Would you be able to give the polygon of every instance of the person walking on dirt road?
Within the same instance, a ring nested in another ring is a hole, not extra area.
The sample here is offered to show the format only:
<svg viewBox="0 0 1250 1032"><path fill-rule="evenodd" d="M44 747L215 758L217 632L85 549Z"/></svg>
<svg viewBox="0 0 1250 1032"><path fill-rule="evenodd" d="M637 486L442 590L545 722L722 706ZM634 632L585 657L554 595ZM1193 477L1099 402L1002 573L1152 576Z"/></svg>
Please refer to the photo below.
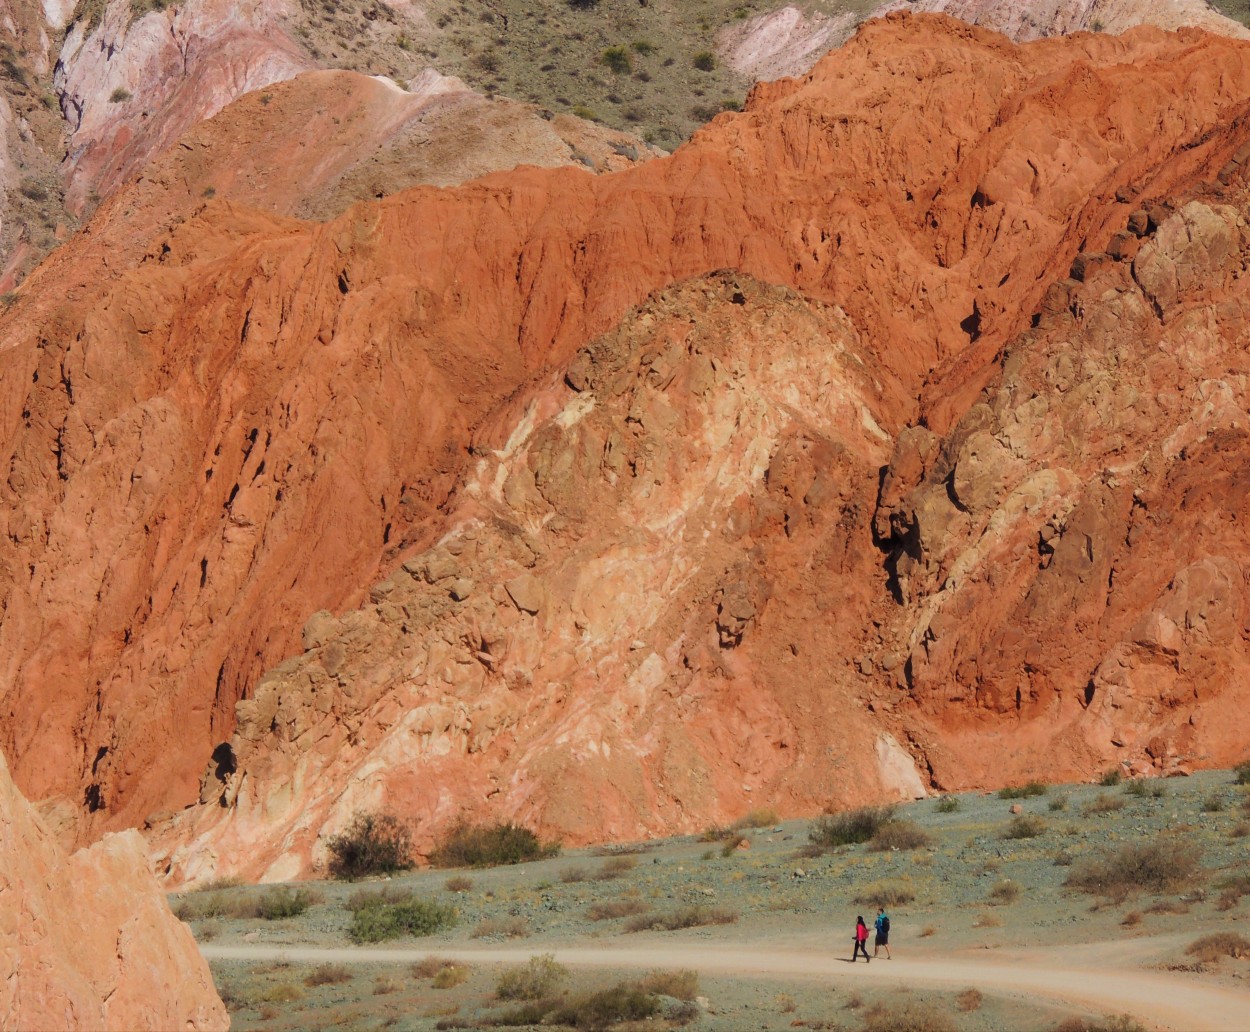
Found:
<svg viewBox="0 0 1250 1032"><path fill-rule="evenodd" d="M866 925L862 916L858 916L854 940L854 949L852 959L852 963L854 963L861 951L866 962L870 962L871 958L868 954L866 948L866 943L868 935L868 930Z"/></svg>
<svg viewBox="0 0 1250 1032"><path fill-rule="evenodd" d="M885 947L887 959L892 959L888 942L890 927L890 920L883 907L879 907L875 922L874 957L878 955L880 948Z"/></svg>

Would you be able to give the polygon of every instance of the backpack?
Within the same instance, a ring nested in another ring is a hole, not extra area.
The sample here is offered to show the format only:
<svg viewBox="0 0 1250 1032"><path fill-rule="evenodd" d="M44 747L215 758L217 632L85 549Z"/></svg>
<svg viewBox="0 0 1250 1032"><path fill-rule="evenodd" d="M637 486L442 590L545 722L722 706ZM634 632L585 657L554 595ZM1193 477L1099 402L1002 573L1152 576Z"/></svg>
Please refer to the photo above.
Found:
<svg viewBox="0 0 1250 1032"><path fill-rule="evenodd" d="M888 934L890 930L890 920L888 916L883 916L881 927L881 931L886 934Z"/></svg>

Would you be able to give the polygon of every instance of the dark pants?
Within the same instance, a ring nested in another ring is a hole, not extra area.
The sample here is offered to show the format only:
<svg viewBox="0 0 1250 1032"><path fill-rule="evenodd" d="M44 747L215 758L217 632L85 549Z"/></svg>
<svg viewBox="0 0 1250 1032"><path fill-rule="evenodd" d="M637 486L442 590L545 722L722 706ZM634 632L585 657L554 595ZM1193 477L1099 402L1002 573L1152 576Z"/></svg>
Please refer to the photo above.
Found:
<svg viewBox="0 0 1250 1032"><path fill-rule="evenodd" d="M866 962L871 960L866 949L866 941L855 940L852 962L856 960L861 952Z"/></svg>

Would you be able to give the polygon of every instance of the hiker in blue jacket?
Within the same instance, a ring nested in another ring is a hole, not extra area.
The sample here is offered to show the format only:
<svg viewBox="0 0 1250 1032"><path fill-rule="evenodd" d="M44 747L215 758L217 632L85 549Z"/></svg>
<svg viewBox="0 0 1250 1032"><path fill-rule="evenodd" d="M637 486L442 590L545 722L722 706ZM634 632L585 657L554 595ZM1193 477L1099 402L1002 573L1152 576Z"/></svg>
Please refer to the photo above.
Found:
<svg viewBox="0 0 1250 1032"><path fill-rule="evenodd" d="M890 927L890 920L883 907L879 907L875 922L874 956L876 956L881 948L885 948L887 959L892 959L888 942Z"/></svg>

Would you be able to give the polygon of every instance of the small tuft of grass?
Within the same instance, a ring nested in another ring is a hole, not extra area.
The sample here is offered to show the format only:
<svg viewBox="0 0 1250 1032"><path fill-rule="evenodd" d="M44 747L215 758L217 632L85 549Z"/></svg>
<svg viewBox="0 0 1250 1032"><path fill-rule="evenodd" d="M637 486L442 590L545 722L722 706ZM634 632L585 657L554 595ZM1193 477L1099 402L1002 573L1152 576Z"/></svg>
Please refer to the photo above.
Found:
<svg viewBox="0 0 1250 1032"><path fill-rule="evenodd" d="M1021 815L1014 816L1001 837L1006 840L1017 840L1035 838L1044 834L1046 830L1046 824L1041 818L1031 815Z"/></svg>
<svg viewBox="0 0 1250 1032"><path fill-rule="evenodd" d="M1122 769L1119 766L1111 768L1104 772L1100 779L1099 784L1104 787L1114 787L1119 785L1123 779Z"/></svg>
<svg viewBox="0 0 1250 1032"><path fill-rule="evenodd" d="M304 984L309 987L315 987L330 984L340 984L350 982L353 976L349 968L343 964L325 963L312 970L304 979Z"/></svg>
<svg viewBox="0 0 1250 1032"><path fill-rule="evenodd" d="M709 72L714 71L717 66L717 62L714 54L710 51L705 50L696 53L692 59L692 66L697 70L705 72Z"/></svg>
<svg viewBox="0 0 1250 1032"><path fill-rule="evenodd" d="M640 914L629 919L625 925L625 931L631 933L650 930L673 931L694 927L731 924L739 920L737 911L722 908L691 906L674 911Z"/></svg>
<svg viewBox="0 0 1250 1032"><path fill-rule="evenodd" d="M569 884L578 883L586 881L589 876L589 872L584 867L578 866L570 866L562 869L559 876L562 883Z"/></svg>
<svg viewBox="0 0 1250 1032"><path fill-rule="evenodd" d="M1067 806L1067 797L1064 795L1058 795L1050 798L1048 804L1048 809L1052 812L1057 812L1064 811Z"/></svg>
<svg viewBox="0 0 1250 1032"><path fill-rule="evenodd" d="M1098 815L1116 812L1124 808L1126 804L1124 798L1108 793L1099 793L1095 798L1084 806L1083 812L1088 815Z"/></svg>
<svg viewBox="0 0 1250 1032"><path fill-rule="evenodd" d="M1034 780L1020 786L1010 786L1000 789L997 794L999 799L1008 800L1016 800L1044 796L1048 791L1048 786L1040 781Z"/></svg>
<svg viewBox="0 0 1250 1032"><path fill-rule="evenodd" d="M646 913L650 911L650 905L638 899L619 899L591 905L587 911L587 917L593 921L609 920Z"/></svg>
<svg viewBox="0 0 1250 1032"><path fill-rule="evenodd" d="M958 812L961 808L958 798L954 796L948 795L942 797L937 803L935 808L937 812L945 814Z"/></svg>
<svg viewBox="0 0 1250 1032"><path fill-rule="evenodd" d="M457 893L463 893L471 890L474 883L472 879L466 876L460 875L449 877L444 884L445 889L450 892Z"/></svg>
<svg viewBox="0 0 1250 1032"><path fill-rule="evenodd" d="M904 1000L899 1002L888 1004L881 1002L874 1003L864 1011L864 1029L868 1032L935 1032L956 1032L957 1027L949 1017L931 1005L913 1000Z"/></svg>
<svg viewBox="0 0 1250 1032"><path fill-rule="evenodd" d="M852 902L864 905L897 906L912 902L916 897L914 887L910 879L888 879L874 882L861 886Z"/></svg>
<svg viewBox="0 0 1250 1032"><path fill-rule="evenodd" d="M1140 924L1143 919L1142 913L1138 911L1129 911L1120 922L1123 927L1134 927Z"/></svg>
<svg viewBox="0 0 1250 1032"><path fill-rule="evenodd" d="M1250 760L1246 760L1234 768L1234 784L1241 785L1250 785Z"/></svg>
<svg viewBox="0 0 1250 1032"><path fill-rule="evenodd" d="M982 912L973 923L973 928L982 928L999 927L1002 925L1002 921L997 915L987 912Z"/></svg>
<svg viewBox="0 0 1250 1032"><path fill-rule="evenodd" d="M532 933L528 922L525 918L518 916L509 917L487 918L479 921L470 934L471 938L477 939L486 938L524 938Z"/></svg>
<svg viewBox="0 0 1250 1032"><path fill-rule="evenodd" d="M1156 779L1133 779L1126 784L1124 790L1125 794L1135 798L1148 798L1158 799L1166 797L1166 790L1164 785Z"/></svg>
<svg viewBox="0 0 1250 1032"><path fill-rule="evenodd" d="M464 983L469 977L469 966L462 963L455 963L441 969L432 979L432 988L441 990L453 988Z"/></svg>
<svg viewBox="0 0 1250 1032"><path fill-rule="evenodd" d="M936 934L936 928L930 925L922 928L919 934L919 937L924 938L931 937Z"/></svg>
<svg viewBox="0 0 1250 1032"><path fill-rule="evenodd" d="M1013 903L1018 900L1022 892L1021 886L1017 883L1008 879L1006 879L995 884L991 889L987 898L996 905L1003 905Z"/></svg>
<svg viewBox="0 0 1250 1032"><path fill-rule="evenodd" d="M502 1000L540 1000L551 996L567 977L568 969L556 961L553 953L532 956L526 964L505 968L500 974L496 983L495 996Z"/></svg>
<svg viewBox="0 0 1250 1032"><path fill-rule="evenodd" d="M869 849L876 852L889 851L911 850L932 845L933 838L914 823L909 821L893 819L884 823L873 836L869 843Z"/></svg>
<svg viewBox="0 0 1250 1032"><path fill-rule="evenodd" d="M1223 793L1213 792L1206 796L1202 801L1200 808L1202 812L1208 813L1223 812L1227 807L1227 800Z"/></svg>
<svg viewBox="0 0 1250 1032"><path fill-rule="evenodd" d="M605 859L594 877L596 881L613 880L624 876L635 869L638 861L632 856L616 856Z"/></svg>

